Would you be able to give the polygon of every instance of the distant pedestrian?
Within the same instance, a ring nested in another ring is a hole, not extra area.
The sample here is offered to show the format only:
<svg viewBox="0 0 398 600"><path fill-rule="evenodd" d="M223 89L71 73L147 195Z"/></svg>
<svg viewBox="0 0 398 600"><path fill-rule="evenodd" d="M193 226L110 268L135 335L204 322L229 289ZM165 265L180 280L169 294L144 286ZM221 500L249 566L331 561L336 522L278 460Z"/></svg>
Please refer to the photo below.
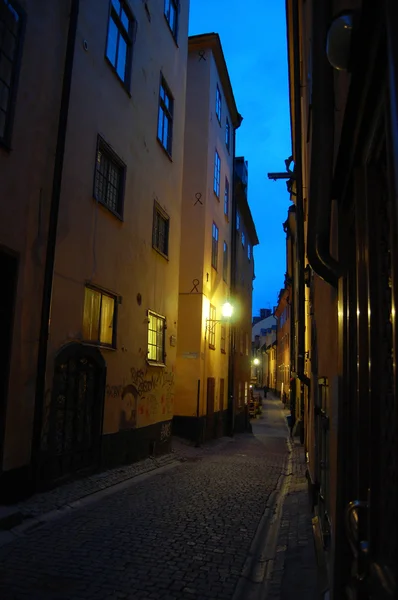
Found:
<svg viewBox="0 0 398 600"><path fill-rule="evenodd" d="M287 416L287 421L290 432L290 438L293 439L293 431L295 423L295 416L292 414L291 414Z"/></svg>
<svg viewBox="0 0 398 600"><path fill-rule="evenodd" d="M268 387L265 385L263 389L264 397L265 398L267 398Z"/></svg>

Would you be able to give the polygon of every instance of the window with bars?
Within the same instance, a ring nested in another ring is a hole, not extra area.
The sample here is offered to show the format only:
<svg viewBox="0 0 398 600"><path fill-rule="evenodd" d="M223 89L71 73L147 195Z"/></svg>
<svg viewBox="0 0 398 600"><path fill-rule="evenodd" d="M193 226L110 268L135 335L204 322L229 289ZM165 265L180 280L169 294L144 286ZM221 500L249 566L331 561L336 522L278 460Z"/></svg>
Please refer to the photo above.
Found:
<svg viewBox="0 0 398 600"><path fill-rule="evenodd" d="M221 116L222 106L221 93L218 85L217 84L216 93L216 101L215 110L217 118L220 124L221 124Z"/></svg>
<svg viewBox="0 0 398 600"><path fill-rule="evenodd" d="M167 214L163 211L159 205L155 202L154 208L153 223L152 243L153 247L159 252L166 257L168 257L169 243L169 218Z"/></svg>
<svg viewBox="0 0 398 600"><path fill-rule="evenodd" d="M212 251L211 262L212 266L216 271L218 267L218 246L219 234L219 230L216 224L213 221L212 230Z"/></svg>
<svg viewBox="0 0 398 600"><path fill-rule="evenodd" d="M221 325L221 329L220 348L222 353L226 353L226 327L225 325Z"/></svg>
<svg viewBox="0 0 398 600"><path fill-rule="evenodd" d="M86 287L85 292L83 322L83 337L85 341L105 346L116 347L116 297L95 288Z"/></svg>
<svg viewBox="0 0 398 600"><path fill-rule="evenodd" d="M130 87L130 80L133 42L135 23L127 4L124 0L111 0L110 4L110 8L106 49L106 57L117 75L127 89Z"/></svg>
<svg viewBox="0 0 398 600"><path fill-rule="evenodd" d="M0 141L8 146L11 140L11 130L14 113L16 86L19 67L19 61L21 40L22 16L20 12L11 0L0 0Z"/></svg>
<svg viewBox="0 0 398 600"><path fill-rule="evenodd" d="M159 98L158 125L158 130L157 137L163 147L170 156L172 155L172 143L173 121L174 100L163 76L161 76L161 81L160 85Z"/></svg>
<svg viewBox="0 0 398 600"><path fill-rule="evenodd" d="M224 213L228 218L229 212L229 181L227 177L225 177L225 181L224 200Z"/></svg>
<svg viewBox="0 0 398 600"><path fill-rule="evenodd" d="M148 310L148 356L147 360L150 362L160 364L165 364L166 357L165 350L165 341L166 319L165 317L154 312Z"/></svg>
<svg viewBox="0 0 398 600"><path fill-rule="evenodd" d="M126 168L124 164L105 141L98 136L96 165L94 183L94 198L122 219L123 213L124 180Z"/></svg>
<svg viewBox="0 0 398 600"><path fill-rule="evenodd" d="M216 331L216 307L212 305L210 305L209 318L209 348L214 349L215 349Z"/></svg>
<svg viewBox="0 0 398 600"><path fill-rule="evenodd" d="M217 150L215 150L214 171L214 179L213 188L214 192L219 199L220 193L220 182L221 164L221 160Z"/></svg>
<svg viewBox="0 0 398 600"><path fill-rule="evenodd" d="M223 249L223 278L226 283L228 279L228 247L226 242L224 240Z"/></svg>
<svg viewBox="0 0 398 600"><path fill-rule="evenodd" d="M167 22L169 26L171 32L175 40L177 40L178 28L178 22L179 4L178 0L165 0L164 5L164 14Z"/></svg>
<svg viewBox="0 0 398 600"><path fill-rule="evenodd" d="M230 150L230 123L228 118L226 118L225 135L225 144L229 153Z"/></svg>

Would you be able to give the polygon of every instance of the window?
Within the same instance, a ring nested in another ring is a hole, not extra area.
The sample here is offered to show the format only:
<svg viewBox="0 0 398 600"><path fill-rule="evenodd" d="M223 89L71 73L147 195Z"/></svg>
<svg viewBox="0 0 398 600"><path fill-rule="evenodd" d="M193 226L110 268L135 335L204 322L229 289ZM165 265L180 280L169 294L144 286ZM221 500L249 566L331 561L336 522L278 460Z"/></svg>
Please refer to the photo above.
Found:
<svg viewBox="0 0 398 600"><path fill-rule="evenodd" d="M241 242L243 247L245 247L245 241L246 243L245 236L245 235L243 231L241 233Z"/></svg>
<svg viewBox="0 0 398 600"><path fill-rule="evenodd" d="M167 85L165 80L162 75L160 84L159 101L158 124L158 139L166 151L171 156L172 154L172 139L173 117L174 100Z"/></svg>
<svg viewBox="0 0 398 600"><path fill-rule="evenodd" d="M222 353L226 353L226 327L225 325L221 325L221 338L220 343L221 351Z"/></svg>
<svg viewBox="0 0 398 600"><path fill-rule="evenodd" d="M239 230L240 228L240 214L237 210L236 219L236 229Z"/></svg>
<svg viewBox="0 0 398 600"><path fill-rule="evenodd" d="M239 337L240 353L243 354L244 344L243 332L244 331L240 330Z"/></svg>
<svg viewBox="0 0 398 600"><path fill-rule="evenodd" d="M165 352L165 340L166 318L151 311L148 311L148 361L159 364L165 364L166 355Z"/></svg>
<svg viewBox="0 0 398 600"><path fill-rule="evenodd" d="M221 124L221 105L222 107L221 100L221 95L220 90L218 85L217 84L216 93L216 104L215 109L217 118L220 124Z"/></svg>
<svg viewBox="0 0 398 600"><path fill-rule="evenodd" d="M169 233L169 218L155 201L154 210L153 221L152 244L154 248L167 258L168 255Z"/></svg>
<svg viewBox="0 0 398 600"><path fill-rule="evenodd" d="M249 351L249 337L247 331L245 334L245 353L248 357Z"/></svg>
<svg viewBox="0 0 398 600"><path fill-rule="evenodd" d="M83 337L85 341L105 346L116 347L116 325L115 320L116 316L115 303L116 297L94 288L86 287L85 292L83 320Z"/></svg>
<svg viewBox="0 0 398 600"><path fill-rule="evenodd" d="M212 305L210 305L209 324L209 348L214 349L215 349L215 342L216 320L216 307Z"/></svg>
<svg viewBox="0 0 398 600"><path fill-rule="evenodd" d="M238 407L241 407L242 401L242 396L241 383L239 380L238 387Z"/></svg>
<svg viewBox="0 0 398 600"><path fill-rule="evenodd" d="M216 149L215 153L214 172L214 183L213 187L214 191L218 198L220 195L220 181L221 161L218 153Z"/></svg>
<svg viewBox="0 0 398 600"><path fill-rule="evenodd" d="M213 221L212 230L212 254L211 261L212 267L216 270L217 270L218 264L218 247L219 231L217 226Z"/></svg>
<svg viewBox="0 0 398 600"><path fill-rule="evenodd" d="M178 26L178 11L179 7L178 0L165 0L164 5L164 14L168 24L171 32L176 41L177 38Z"/></svg>
<svg viewBox="0 0 398 600"><path fill-rule="evenodd" d="M224 240L223 249L223 278L225 282L227 282L228 276L228 247L226 242Z"/></svg>
<svg viewBox="0 0 398 600"><path fill-rule="evenodd" d="M245 405L249 404L248 403L248 382L245 382L245 390L244 394L246 395L244 397Z"/></svg>
<svg viewBox="0 0 398 600"><path fill-rule="evenodd" d="M14 109L14 101L16 89L16 83L21 37L21 16L14 6L12 1L8 0L1 0L0 3L0 142L10 145L11 131Z"/></svg>
<svg viewBox="0 0 398 600"><path fill-rule="evenodd" d="M127 88L129 88L130 80L134 24L134 20L124 0L111 0L106 49L106 56L118 76Z"/></svg>
<svg viewBox="0 0 398 600"><path fill-rule="evenodd" d="M228 117L226 120L225 133L225 142L228 152L230 151L230 125Z"/></svg>
<svg viewBox="0 0 398 600"><path fill-rule="evenodd" d="M94 198L99 202L105 206L112 212L121 218L123 214L124 181L126 168L123 162L117 156L106 142L98 136L96 165L94 183Z"/></svg>
<svg viewBox="0 0 398 600"><path fill-rule="evenodd" d="M250 262L251 258L251 246L249 243L247 246L247 251L248 259Z"/></svg>
<svg viewBox="0 0 398 600"><path fill-rule="evenodd" d="M229 213L229 182L227 176L225 179L224 202L224 213L227 217Z"/></svg>

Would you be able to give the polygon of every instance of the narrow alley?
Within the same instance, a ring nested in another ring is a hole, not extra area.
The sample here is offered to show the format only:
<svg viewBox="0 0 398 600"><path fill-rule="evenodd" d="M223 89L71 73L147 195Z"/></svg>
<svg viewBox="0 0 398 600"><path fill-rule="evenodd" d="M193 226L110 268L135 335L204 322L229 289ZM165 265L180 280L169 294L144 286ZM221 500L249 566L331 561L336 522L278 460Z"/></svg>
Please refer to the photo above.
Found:
<svg viewBox="0 0 398 600"><path fill-rule="evenodd" d="M18 536L7 531L0 534L0 596L2 600L37 599L106 599L117 598L140 599L222 599L259 598L270 600L315 599L316 574L310 515L306 493L304 454L301 445L294 447L289 442L285 414L280 401L273 398L264 401L262 417L253 422L253 432L219 440L199 448L183 445L178 439L174 445L175 459L160 468L111 487L105 491L86 497L82 505L66 512L58 511L61 516L49 519L36 527L15 527ZM25 503L34 507L34 498Z"/></svg>

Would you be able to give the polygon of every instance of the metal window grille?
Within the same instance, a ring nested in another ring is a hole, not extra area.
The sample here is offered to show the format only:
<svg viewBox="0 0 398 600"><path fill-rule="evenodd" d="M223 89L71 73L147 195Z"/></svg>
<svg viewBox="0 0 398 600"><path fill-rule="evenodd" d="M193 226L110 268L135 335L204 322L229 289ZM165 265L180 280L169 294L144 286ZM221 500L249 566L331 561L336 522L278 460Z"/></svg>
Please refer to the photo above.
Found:
<svg viewBox="0 0 398 600"><path fill-rule="evenodd" d="M224 281L227 281L228 273L228 247L226 242L224 240L223 251L223 277Z"/></svg>
<svg viewBox="0 0 398 600"><path fill-rule="evenodd" d="M152 312L148 310L148 361L164 364L165 362L165 333L166 321L165 317Z"/></svg>
<svg viewBox="0 0 398 600"><path fill-rule="evenodd" d="M210 305L210 314L209 319L210 323L209 330L209 347L213 348L214 349L215 348L216 328L216 307L212 305Z"/></svg>
<svg viewBox="0 0 398 600"><path fill-rule="evenodd" d="M217 119L218 119L219 123L221 123L221 106L222 108L221 94L218 86L217 84L216 93L216 107L215 107Z"/></svg>
<svg viewBox="0 0 398 600"><path fill-rule="evenodd" d="M158 138L160 142L169 155L171 156L172 152L172 141L173 119L174 101L166 82L162 76L161 81L159 95L158 129Z"/></svg>
<svg viewBox="0 0 398 600"><path fill-rule="evenodd" d="M179 3L175 0L165 0L164 7L164 14L170 29L175 39L177 38L178 26L178 21Z"/></svg>
<svg viewBox="0 0 398 600"><path fill-rule="evenodd" d="M12 98L15 79L20 38L21 26L21 21L20 16L10 0L1 0L0 5L0 141L6 141L9 136L12 114Z"/></svg>
<svg viewBox="0 0 398 600"><path fill-rule="evenodd" d="M169 217L166 215L155 205L154 211L153 228L153 247L163 254L163 255L168 256L169 236Z"/></svg>
<svg viewBox="0 0 398 600"><path fill-rule="evenodd" d="M224 202L224 213L227 217L229 213L229 182L227 176L225 179Z"/></svg>
<svg viewBox="0 0 398 600"><path fill-rule="evenodd" d="M215 153L214 172L214 182L213 187L214 191L218 198L220 195L220 182L221 162L220 157L216 149Z"/></svg>
<svg viewBox="0 0 398 600"><path fill-rule="evenodd" d="M125 166L104 141L100 137L98 143L95 177L94 188L94 197L117 215L122 216L123 208L123 190Z"/></svg>
<svg viewBox="0 0 398 600"><path fill-rule="evenodd" d="M218 247L219 231L217 225L213 222L212 229L212 256L211 263L213 268L217 270L218 262Z"/></svg>
<svg viewBox="0 0 398 600"><path fill-rule="evenodd" d="M129 85L134 29L135 22L124 0L111 0L106 49L106 56L118 76L125 85Z"/></svg>

